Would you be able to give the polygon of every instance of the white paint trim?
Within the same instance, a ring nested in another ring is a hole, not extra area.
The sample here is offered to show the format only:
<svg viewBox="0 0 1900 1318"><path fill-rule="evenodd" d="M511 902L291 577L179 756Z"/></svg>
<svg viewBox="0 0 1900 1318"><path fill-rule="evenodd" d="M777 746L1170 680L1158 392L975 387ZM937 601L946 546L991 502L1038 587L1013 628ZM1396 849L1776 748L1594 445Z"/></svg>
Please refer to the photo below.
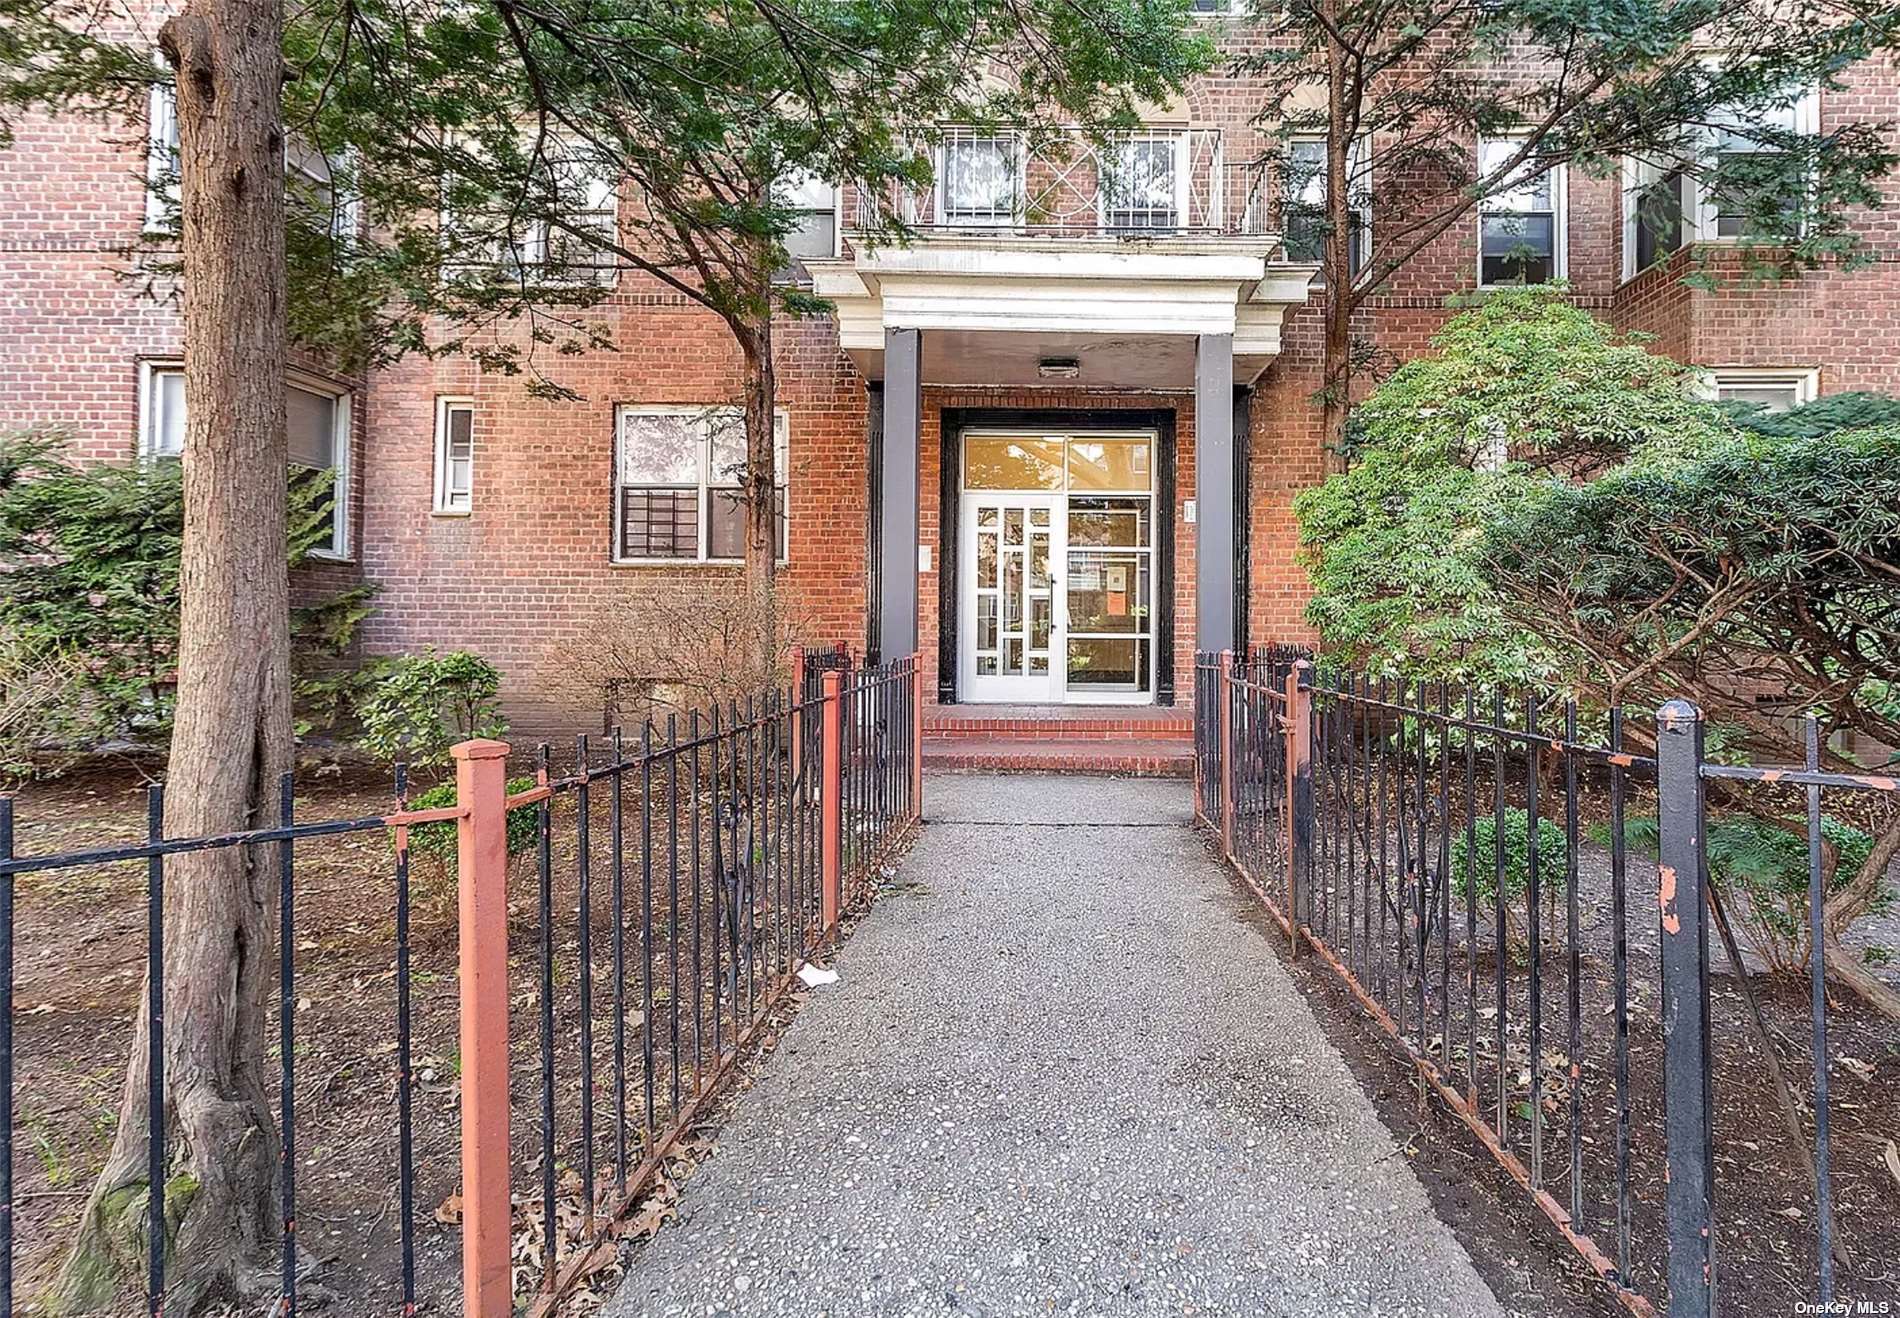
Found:
<svg viewBox="0 0 1900 1318"><path fill-rule="evenodd" d="M1722 386L1756 387L1786 384L1793 385L1797 406L1813 402L1819 397L1819 367L1732 367L1718 366L1702 368L1697 372L1699 390L1705 399L1715 400Z"/></svg>

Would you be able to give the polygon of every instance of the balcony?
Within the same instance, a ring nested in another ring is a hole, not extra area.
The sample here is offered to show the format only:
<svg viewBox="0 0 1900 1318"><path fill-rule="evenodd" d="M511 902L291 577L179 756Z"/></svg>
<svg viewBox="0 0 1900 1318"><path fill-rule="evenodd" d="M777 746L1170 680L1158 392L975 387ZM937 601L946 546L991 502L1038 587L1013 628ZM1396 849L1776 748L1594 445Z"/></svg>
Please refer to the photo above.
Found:
<svg viewBox="0 0 1900 1318"><path fill-rule="evenodd" d="M1279 351L1284 313L1305 301L1317 266L1283 259L1272 173L1257 162L1230 165L1218 129L1152 127L1101 136L1074 130L1044 132L948 128L935 146L931 187L856 192L846 208L846 250L836 259L807 262L815 292L835 306L840 344L869 379L882 379L887 333L898 329L922 332L921 378L934 385L1033 386L1056 372L1083 387L1178 390L1194 386L1196 356L1215 346L1231 355L1236 380L1252 382Z"/></svg>
<svg viewBox="0 0 1900 1318"><path fill-rule="evenodd" d="M1146 128L1093 137L1075 129L1036 132L951 127L933 149L934 183L929 189L859 192L851 228L863 233L886 229L892 219L920 233L1069 238L1151 239L1174 236L1273 236L1275 218L1267 201L1268 172L1256 162L1230 164L1224 160L1222 132L1209 128Z"/></svg>

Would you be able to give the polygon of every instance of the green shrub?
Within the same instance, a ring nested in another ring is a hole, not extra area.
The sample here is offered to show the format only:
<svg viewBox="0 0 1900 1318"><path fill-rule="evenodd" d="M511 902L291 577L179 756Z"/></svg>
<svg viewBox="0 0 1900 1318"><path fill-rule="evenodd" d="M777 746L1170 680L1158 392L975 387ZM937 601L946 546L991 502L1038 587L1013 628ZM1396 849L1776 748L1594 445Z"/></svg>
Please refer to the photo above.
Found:
<svg viewBox="0 0 1900 1318"><path fill-rule="evenodd" d="M361 746L376 757L425 769L447 767L452 747L459 741L503 735L507 726L497 707L500 673L491 663L463 649L440 654L430 650L421 655L399 657L386 662L371 682L369 692L358 706Z"/></svg>
<svg viewBox="0 0 1900 1318"><path fill-rule="evenodd" d="M458 827L453 820L414 826L409 831L409 845L412 858L421 857L438 865L444 870L456 864L458 857ZM507 813L506 845L509 856L519 855L535 845L537 837L537 807L531 804L516 807ZM428 810L454 806L457 802L456 783L446 782L411 798L408 804L411 810ZM505 788L512 795L528 791L536 785L535 778L525 776L509 779Z"/></svg>
<svg viewBox="0 0 1900 1318"><path fill-rule="evenodd" d="M1800 969L1808 956L1808 847L1804 824L1793 830L1750 815L1729 815L1708 822L1705 846L1711 880L1725 893L1739 891L1748 897L1746 908L1734 913L1742 922L1752 947L1769 965L1782 970ZM1872 851L1873 839L1868 833L1825 814L1820 824L1824 840L1835 850L1837 861L1826 887L1830 894L1846 887ZM1627 820L1625 835L1628 846L1655 855L1659 846L1659 828L1655 816ZM1891 902L1893 893L1884 889L1872 908L1878 912Z"/></svg>
<svg viewBox="0 0 1900 1318"><path fill-rule="evenodd" d="M1480 904L1495 902L1498 848L1497 820L1492 814L1478 817L1469 837L1463 830L1455 834L1451 854L1453 891L1462 899L1475 882L1475 893ZM1529 881L1529 823L1527 811L1508 807L1504 813L1504 876L1506 901L1514 901L1526 891ZM1549 818L1538 818L1539 879L1548 887L1553 876L1564 874L1566 839L1563 829ZM1475 876L1470 841L1475 836Z"/></svg>

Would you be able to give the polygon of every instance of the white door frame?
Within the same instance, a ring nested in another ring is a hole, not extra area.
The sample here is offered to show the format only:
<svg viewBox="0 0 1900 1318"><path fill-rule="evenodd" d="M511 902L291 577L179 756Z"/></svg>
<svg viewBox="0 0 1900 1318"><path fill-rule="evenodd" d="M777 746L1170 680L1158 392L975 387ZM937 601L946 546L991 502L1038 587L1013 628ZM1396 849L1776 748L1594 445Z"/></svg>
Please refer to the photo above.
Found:
<svg viewBox="0 0 1900 1318"><path fill-rule="evenodd" d="M1136 636L1146 639L1148 656L1146 689L1131 691L1101 690L1085 687L1072 692L1068 686L1068 513L1071 494L1090 495L1091 491L1071 491L1065 471L1062 489L1019 491L969 489L965 484L964 443L970 435L1063 440L1066 456L1068 441L1095 438L1146 438L1150 444L1148 555L1150 591L1160 591L1155 543L1159 536L1159 518L1165 515L1154 488L1161 441L1153 429L1099 428L1075 429L1056 436L1046 431L1011 427L983 428L960 435L955 458L958 465L959 511L956 576L958 593L958 700L967 703L1062 703L1147 705L1155 702L1158 670L1157 601L1150 599L1148 615ZM1050 508L1052 611L1049 670L1048 676L981 676L977 670L978 562L978 506L1025 509L1036 505ZM1139 491L1107 492L1100 497L1140 497Z"/></svg>

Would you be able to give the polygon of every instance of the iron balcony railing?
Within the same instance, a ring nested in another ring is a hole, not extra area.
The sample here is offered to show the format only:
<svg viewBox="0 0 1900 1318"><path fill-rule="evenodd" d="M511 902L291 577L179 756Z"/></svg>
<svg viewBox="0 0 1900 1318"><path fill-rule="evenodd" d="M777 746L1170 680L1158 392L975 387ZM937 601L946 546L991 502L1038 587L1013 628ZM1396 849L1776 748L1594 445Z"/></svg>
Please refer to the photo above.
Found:
<svg viewBox="0 0 1900 1318"><path fill-rule="evenodd" d="M1276 231L1276 209L1271 203L1269 171L1256 161L1228 163L1219 129L1155 127L1097 135L1074 128L1040 131L952 126L929 147L934 179L928 188L859 189L851 216L858 231L885 229L894 220L909 228L942 232L995 233L1060 237L1267 234Z"/></svg>

